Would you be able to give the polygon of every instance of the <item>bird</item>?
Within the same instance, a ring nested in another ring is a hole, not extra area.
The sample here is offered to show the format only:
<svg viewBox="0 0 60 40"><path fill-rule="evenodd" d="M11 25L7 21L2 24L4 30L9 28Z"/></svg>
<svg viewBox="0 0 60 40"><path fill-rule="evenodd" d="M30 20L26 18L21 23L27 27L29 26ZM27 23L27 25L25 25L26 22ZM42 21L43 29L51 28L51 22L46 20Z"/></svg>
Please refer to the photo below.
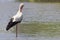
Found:
<svg viewBox="0 0 60 40"><path fill-rule="evenodd" d="M11 18L7 25L6 29L7 31L12 27L18 24L19 22L20 24L23 18L22 10L24 6L24 3L22 3L19 5L19 9L17 13L17 14L12 17Z"/></svg>

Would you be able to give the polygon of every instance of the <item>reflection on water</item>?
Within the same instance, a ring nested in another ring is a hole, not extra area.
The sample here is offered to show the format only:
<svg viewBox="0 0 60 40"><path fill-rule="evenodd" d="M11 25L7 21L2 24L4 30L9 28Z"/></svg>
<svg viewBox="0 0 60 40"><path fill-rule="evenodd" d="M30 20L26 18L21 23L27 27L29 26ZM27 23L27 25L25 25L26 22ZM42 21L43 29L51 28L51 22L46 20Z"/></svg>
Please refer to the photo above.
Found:
<svg viewBox="0 0 60 40"><path fill-rule="evenodd" d="M44 22L60 22L60 3L29 3L25 2L25 4L24 2L25 6L23 10L23 13L24 17L22 23L27 22L33 21ZM11 16L15 15L18 9L20 3L16 2L17 3L11 3L13 2L9 3L0 3L0 30L1 28L0 33L0 39L3 40L16 40L15 35L16 34L9 32L11 31L8 32L7 33L5 29L8 22ZM39 36L31 37L32 36L29 37L24 34L20 34L17 39L17 40L21 40L19 39L24 40L47 40L45 39L50 40L54 40L58 39L59 40L60 38L59 37L55 37L51 38L52 37L46 37L42 36L38 37Z"/></svg>
<svg viewBox="0 0 60 40"><path fill-rule="evenodd" d="M37 36L33 37L23 36L19 36L16 38L14 34L10 33L6 34L8 33L0 33L1 37L0 35L0 40L60 40L60 37L48 37L40 36L42 37ZM24 35L24 34L23 33L23 35Z"/></svg>

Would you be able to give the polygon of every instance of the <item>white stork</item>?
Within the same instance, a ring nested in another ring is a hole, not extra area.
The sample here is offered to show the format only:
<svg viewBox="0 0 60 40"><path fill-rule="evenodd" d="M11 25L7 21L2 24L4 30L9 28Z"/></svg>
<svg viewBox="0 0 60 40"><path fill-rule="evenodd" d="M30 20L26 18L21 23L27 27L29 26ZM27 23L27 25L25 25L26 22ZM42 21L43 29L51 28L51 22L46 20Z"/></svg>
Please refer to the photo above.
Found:
<svg viewBox="0 0 60 40"><path fill-rule="evenodd" d="M22 12L22 8L23 10L24 4L22 2L19 7L19 9L16 15L13 16L10 20L6 28L7 31L12 27L21 22L23 17Z"/></svg>

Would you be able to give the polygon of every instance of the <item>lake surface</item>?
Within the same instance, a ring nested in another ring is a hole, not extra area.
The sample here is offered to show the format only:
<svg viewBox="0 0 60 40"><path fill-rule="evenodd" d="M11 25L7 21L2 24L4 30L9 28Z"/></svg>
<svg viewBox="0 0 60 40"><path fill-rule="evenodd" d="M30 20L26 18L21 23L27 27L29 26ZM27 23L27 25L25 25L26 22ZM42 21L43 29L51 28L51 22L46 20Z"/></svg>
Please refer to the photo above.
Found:
<svg viewBox="0 0 60 40"><path fill-rule="evenodd" d="M25 4L23 11L23 15L24 17L22 23L25 23L33 21L44 22L60 22L60 3L32 3L24 2L24 6ZM0 39L3 40L21 40L19 39L24 40L60 40L60 37L49 37L39 36L31 37L33 36L28 36L25 34L20 34L17 39L15 36L15 33L13 33L10 31L7 32L5 29L7 24L8 24L10 18L17 13L19 5L21 2L20 3L18 2L8 2L6 3L0 3Z"/></svg>

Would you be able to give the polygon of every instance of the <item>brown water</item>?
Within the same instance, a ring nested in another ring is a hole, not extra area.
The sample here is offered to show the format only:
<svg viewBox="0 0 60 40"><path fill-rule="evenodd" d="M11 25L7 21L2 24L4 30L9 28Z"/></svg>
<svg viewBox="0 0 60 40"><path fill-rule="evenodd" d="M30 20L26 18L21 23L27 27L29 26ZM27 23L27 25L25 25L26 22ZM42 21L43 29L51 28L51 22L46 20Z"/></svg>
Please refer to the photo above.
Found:
<svg viewBox="0 0 60 40"><path fill-rule="evenodd" d="M23 11L23 15L24 17L22 23L27 22L33 21L46 22L60 22L60 3L32 3L24 2L24 6L25 4ZM18 9L19 5L21 2L20 3L18 2L8 2L6 3L0 3L0 40L60 40L60 37L50 37L38 36L39 35L32 37L33 36L28 36L25 34L20 34L17 39L15 36L15 33L13 33L10 31L7 32L5 29L7 24L8 23L10 18L14 15L15 15Z"/></svg>

